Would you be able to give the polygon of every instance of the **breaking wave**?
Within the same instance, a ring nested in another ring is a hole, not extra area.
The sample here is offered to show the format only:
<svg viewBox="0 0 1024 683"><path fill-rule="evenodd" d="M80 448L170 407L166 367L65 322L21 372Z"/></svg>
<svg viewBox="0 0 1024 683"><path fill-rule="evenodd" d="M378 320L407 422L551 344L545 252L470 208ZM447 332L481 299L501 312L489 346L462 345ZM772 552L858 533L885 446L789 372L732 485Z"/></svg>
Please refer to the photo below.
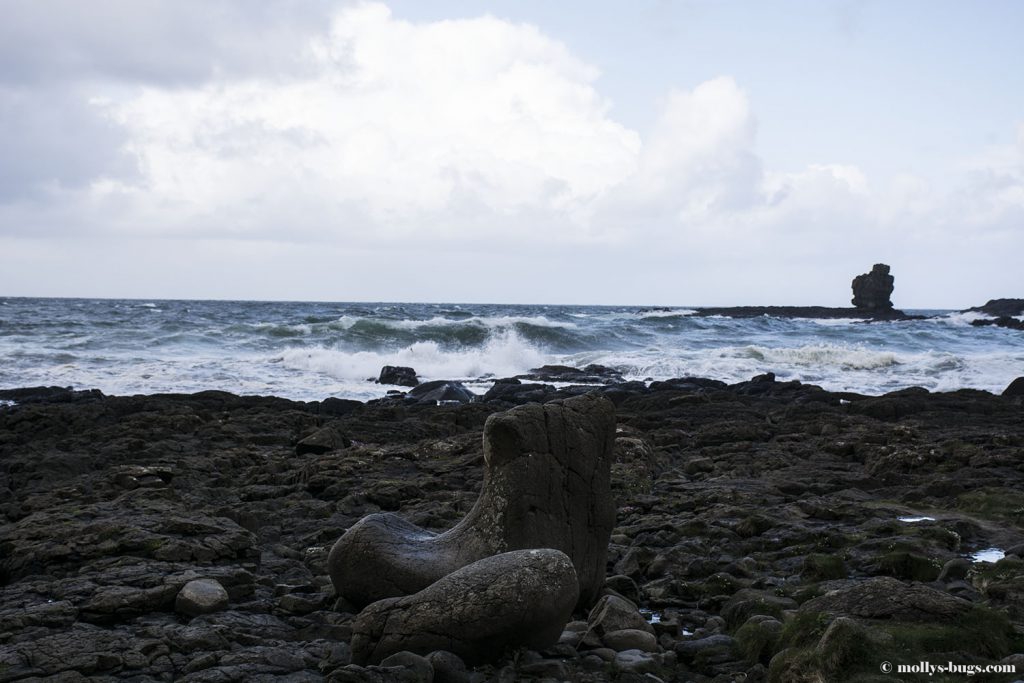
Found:
<svg viewBox="0 0 1024 683"><path fill-rule="evenodd" d="M629 379L658 380L690 375L736 382L770 371L781 380L796 379L832 389L875 394L916 385L935 391L972 388L999 392L1024 371L1024 334L998 327L971 327L970 321L989 316L978 313L929 312L935 316L924 320L866 324L856 319L792 319L764 316L747 319L696 316L691 308L260 302L64 300L4 298L0 322L0 387L55 385L94 388L114 394L220 389L240 393L259 393L308 400L331 395L364 399L383 395L390 388L370 382L384 365L411 366L424 379L460 379L484 391L492 378L512 376L549 363L579 366L595 363L616 368Z"/></svg>
<svg viewBox="0 0 1024 683"><path fill-rule="evenodd" d="M448 351L435 341L422 341L394 351L349 351L321 347L288 349L279 359L286 367L301 371L319 373L341 380L358 380L375 379L384 365L413 367L422 380L441 379L473 380L487 375L498 377L520 374L549 361L549 356L527 342L512 331L491 338L481 346Z"/></svg>

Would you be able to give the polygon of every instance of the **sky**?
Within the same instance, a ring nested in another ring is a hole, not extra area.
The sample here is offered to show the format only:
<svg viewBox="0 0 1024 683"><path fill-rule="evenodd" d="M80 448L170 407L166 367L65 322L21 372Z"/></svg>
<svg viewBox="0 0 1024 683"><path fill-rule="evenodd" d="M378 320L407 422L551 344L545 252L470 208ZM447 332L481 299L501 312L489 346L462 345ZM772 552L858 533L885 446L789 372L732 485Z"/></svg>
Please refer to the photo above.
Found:
<svg viewBox="0 0 1024 683"><path fill-rule="evenodd" d="M877 262L891 264L898 308L964 308L998 297L1024 297L1024 3L1015 1L865 0L638 0L634 2L244 0L0 0L0 296L686 305L849 305L851 279Z"/></svg>

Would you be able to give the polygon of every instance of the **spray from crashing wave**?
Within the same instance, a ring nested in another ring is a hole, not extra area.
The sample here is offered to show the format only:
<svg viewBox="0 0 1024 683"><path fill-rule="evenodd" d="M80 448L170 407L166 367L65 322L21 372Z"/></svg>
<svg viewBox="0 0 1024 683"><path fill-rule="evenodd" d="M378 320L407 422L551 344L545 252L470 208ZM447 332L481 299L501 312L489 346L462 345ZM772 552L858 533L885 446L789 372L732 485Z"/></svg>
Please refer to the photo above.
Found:
<svg viewBox="0 0 1024 683"><path fill-rule="evenodd" d="M657 380L696 375L735 383L765 372L834 389L874 394L915 385L938 391L968 387L999 392L1015 377L1024 374L1024 336L1017 331L969 324L983 314L942 312L930 319L867 323L857 319L734 318L697 316L692 308L317 303L4 299L0 323L0 387L51 385L97 388L111 395L213 389L311 400L331 396L365 399L382 396L391 387L371 382L385 365L412 366L423 380L452 379L468 382L475 391L485 391L493 379L521 374L546 363L581 367L593 363L615 368L628 379Z"/></svg>

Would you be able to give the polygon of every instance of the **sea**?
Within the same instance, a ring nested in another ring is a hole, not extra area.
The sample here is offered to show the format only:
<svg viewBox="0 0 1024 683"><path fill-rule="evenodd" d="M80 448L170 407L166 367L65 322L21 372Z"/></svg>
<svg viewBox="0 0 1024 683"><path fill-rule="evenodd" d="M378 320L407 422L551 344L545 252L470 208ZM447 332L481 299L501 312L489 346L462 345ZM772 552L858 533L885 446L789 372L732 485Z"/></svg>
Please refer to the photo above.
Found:
<svg viewBox="0 0 1024 683"><path fill-rule="evenodd" d="M833 390L875 395L915 386L938 392L969 388L999 393L1016 377L1024 375L1024 332L994 326L974 327L969 322L982 314L935 310L906 312L930 316L924 320L869 323L858 319L832 319L699 317L689 307L522 305L0 298L0 388L67 386L118 395L192 392L212 390L310 400L334 397L369 400L400 388L375 382L383 365L412 366L422 380L459 380L476 393L484 393L497 378L514 376L549 363L580 367L594 363L616 368L628 379L651 381L691 375L736 383L766 372Z"/></svg>

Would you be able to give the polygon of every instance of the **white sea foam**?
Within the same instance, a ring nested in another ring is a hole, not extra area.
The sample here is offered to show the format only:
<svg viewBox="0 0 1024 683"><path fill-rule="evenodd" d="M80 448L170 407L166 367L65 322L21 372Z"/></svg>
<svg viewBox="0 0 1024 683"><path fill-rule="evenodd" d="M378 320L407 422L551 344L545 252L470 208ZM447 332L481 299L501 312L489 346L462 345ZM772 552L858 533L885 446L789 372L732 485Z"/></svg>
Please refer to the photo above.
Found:
<svg viewBox="0 0 1024 683"><path fill-rule="evenodd" d="M865 318L794 318L793 320L803 323L809 323L825 327L842 327L852 324L861 323L865 322Z"/></svg>
<svg viewBox="0 0 1024 683"><path fill-rule="evenodd" d="M518 324L524 324L542 327L573 329L578 328L575 323L564 321L556 321L543 316L489 316L485 317L475 316L467 318L455 319L439 316L424 320L397 320L373 319L379 323L397 329L417 329L425 327L460 325L477 325L494 329L508 328Z"/></svg>
<svg viewBox="0 0 1024 683"><path fill-rule="evenodd" d="M484 346L446 350L434 341L417 342L396 351L347 351L323 347L288 349L281 356L284 365L292 369L322 374L339 380L363 380L376 377L384 365L413 366L422 380L441 379L475 379L487 374L499 377L518 374L548 362L548 357L511 331L493 336Z"/></svg>
<svg viewBox="0 0 1024 683"><path fill-rule="evenodd" d="M692 309L682 308L676 309L640 311L637 316L641 318L677 317L694 315L697 311Z"/></svg>
<svg viewBox="0 0 1024 683"><path fill-rule="evenodd" d="M765 372L774 372L780 381L796 379L835 391L851 391L868 394L878 394L911 386L920 386L933 391L949 391L969 387L1000 393L1009 382L1007 368L1024 368L1024 349L1019 353L1003 350L960 355L947 352L930 351L910 352L833 344L815 344L795 347L771 347L763 345L729 346L702 349L661 347L634 350L584 352L561 357L554 362L577 366L596 363L618 368L629 379L643 380L690 376L708 377L734 384ZM1012 369L1010 375L1021 374Z"/></svg>
<svg viewBox="0 0 1024 683"><path fill-rule="evenodd" d="M769 364L779 364L785 366L823 368L839 368L844 370L875 369L890 367L901 363L896 353L888 351L877 351L864 348L843 346L835 344L804 345L796 348L783 347L768 347L753 345L732 348L739 357L747 356Z"/></svg>
<svg viewBox="0 0 1024 683"><path fill-rule="evenodd" d="M931 322L951 325L957 327L966 327L971 326L971 323L976 320L985 320L994 319L989 315L981 312L973 311L958 312L950 313L946 315L929 318L925 318L927 322Z"/></svg>
<svg viewBox="0 0 1024 683"><path fill-rule="evenodd" d="M662 379L698 375L733 383L770 371L781 381L795 379L829 388L875 395L915 385L937 392L971 387L1000 393L1014 377L1024 374L1024 336L973 329L968 323L985 315L952 313L938 319L865 325L852 320L790 320L687 317L689 307L639 313L637 309L465 306L466 318L443 317L457 306L342 304L325 316L322 307L299 303L269 307L241 302L189 302L190 315L133 316L130 321L110 326L110 308L157 311L157 302L37 301L3 300L15 313L0 339L0 387L55 385L97 388L109 394L221 389L238 393L262 393L307 400L333 395L362 399L380 396L391 387L365 382L386 364L413 366L424 379L460 379L480 392L490 385L482 376L511 376L549 362L577 366L596 363L617 368L629 379ZM523 325L559 329L554 342L536 341ZM176 304L165 308L177 315L184 311ZM545 352L545 343L566 353Z"/></svg>

